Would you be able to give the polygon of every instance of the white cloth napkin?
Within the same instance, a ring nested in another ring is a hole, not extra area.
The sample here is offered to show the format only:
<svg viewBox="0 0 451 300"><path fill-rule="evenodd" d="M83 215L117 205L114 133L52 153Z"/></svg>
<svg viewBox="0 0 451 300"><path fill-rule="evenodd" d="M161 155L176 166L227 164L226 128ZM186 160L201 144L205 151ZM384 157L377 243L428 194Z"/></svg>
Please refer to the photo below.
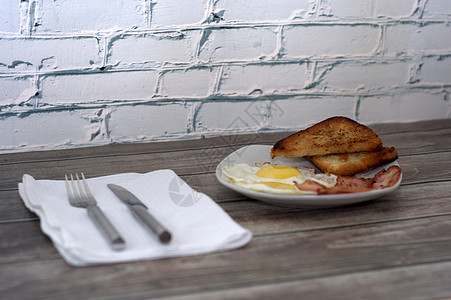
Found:
<svg viewBox="0 0 451 300"><path fill-rule="evenodd" d="M69 204L64 180L36 180L29 175L23 175L23 182L19 184L19 192L26 206L40 217L42 231L49 236L64 259L70 264L76 266L163 258L199 254L238 248L248 243L252 237L252 233L239 225L208 196L193 189L170 170L160 170L144 174L130 173L87 179L89 186L99 206L115 226L126 242L126 249L121 251L113 251L88 216L86 209L73 207ZM167 244L162 244L154 237L134 218L126 205L121 202L107 186L108 182L117 184L129 190L147 206L149 211L172 233L172 241Z"/></svg>

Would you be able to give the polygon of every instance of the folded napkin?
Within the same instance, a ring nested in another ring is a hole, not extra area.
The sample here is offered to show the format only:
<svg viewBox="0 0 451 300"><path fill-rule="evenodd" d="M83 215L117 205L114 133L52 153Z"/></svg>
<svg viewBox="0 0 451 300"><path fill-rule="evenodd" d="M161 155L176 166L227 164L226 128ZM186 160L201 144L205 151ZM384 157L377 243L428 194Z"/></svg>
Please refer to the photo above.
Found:
<svg viewBox="0 0 451 300"><path fill-rule="evenodd" d="M238 248L248 243L252 236L251 232L241 227L208 196L193 189L170 170L160 170L144 174L130 173L87 179L89 186L99 206L114 225L126 242L125 250L113 251L92 221L88 216L86 209L70 206L64 181L44 180L36 180L29 175L23 175L23 182L19 184L19 192L26 206L40 217L42 231L50 237L58 251L69 264L76 266L163 258L199 254ZM110 183L117 184L126 188L146 204L150 213L172 233L172 240L167 244L162 244L154 237L134 218L126 205L121 202L106 185Z"/></svg>

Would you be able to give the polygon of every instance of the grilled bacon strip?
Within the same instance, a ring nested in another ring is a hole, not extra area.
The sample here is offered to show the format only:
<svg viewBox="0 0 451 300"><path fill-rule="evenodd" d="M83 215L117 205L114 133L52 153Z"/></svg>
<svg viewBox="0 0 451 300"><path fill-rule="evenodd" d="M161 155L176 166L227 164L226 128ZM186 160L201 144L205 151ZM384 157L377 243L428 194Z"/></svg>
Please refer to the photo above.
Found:
<svg viewBox="0 0 451 300"><path fill-rule="evenodd" d="M374 180L372 187L376 189L381 188L385 188L393 186L399 179L401 175L401 168L397 166L390 166L386 171L382 170L375 175Z"/></svg>
<svg viewBox="0 0 451 300"><path fill-rule="evenodd" d="M380 171L372 178L360 178L349 176L337 176L337 184L333 187L328 188L314 181L307 180L302 183L295 183L298 189L304 191L316 192L318 194L331 194L352 193L363 192L386 188L393 186L399 179L401 175L401 168L397 166L391 166L386 170L384 169Z"/></svg>

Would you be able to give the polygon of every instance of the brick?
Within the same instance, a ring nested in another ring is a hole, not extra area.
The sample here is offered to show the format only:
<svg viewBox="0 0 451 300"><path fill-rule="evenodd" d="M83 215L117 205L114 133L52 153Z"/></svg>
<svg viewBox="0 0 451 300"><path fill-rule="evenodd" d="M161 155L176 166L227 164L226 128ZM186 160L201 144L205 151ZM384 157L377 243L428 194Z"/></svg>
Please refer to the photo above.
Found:
<svg viewBox="0 0 451 300"><path fill-rule="evenodd" d="M329 71L326 74L319 84L318 89L337 90L350 90L354 91L359 90L386 89L407 83L409 70L410 66L408 62L378 62L368 63L344 62L335 66ZM316 72L321 74L321 71Z"/></svg>
<svg viewBox="0 0 451 300"><path fill-rule="evenodd" d="M200 23L206 15L205 9L206 10L209 0L192 0L188 1L152 1L155 3L152 7L151 20L151 28L168 27L176 25L193 24Z"/></svg>
<svg viewBox="0 0 451 300"><path fill-rule="evenodd" d="M357 26L339 25L312 25L310 26L300 26L288 27L284 32L284 53L286 57L334 56L371 55L378 45L380 31L378 27L362 25Z"/></svg>
<svg viewBox="0 0 451 300"><path fill-rule="evenodd" d="M126 142L147 141L155 139L168 139L177 135L182 136L187 133L187 128L188 112L182 104L162 104L160 105L147 105L125 106L119 106L113 109L110 115L108 124L109 136L112 142Z"/></svg>
<svg viewBox="0 0 451 300"><path fill-rule="evenodd" d="M362 122L371 123L402 122L444 118L450 118L450 105L444 99L442 93L426 92L421 92L407 91L403 93L384 96L365 97L361 100L359 110L359 118Z"/></svg>
<svg viewBox="0 0 451 300"><path fill-rule="evenodd" d="M392 18L397 18L408 17L415 11L417 4L418 0L399 0L395 1L389 0L374 0L376 4L376 13L374 17L380 17L382 16Z"/></svg>
<svg viewBox="0 0 451 300"><path fill-rule="evenodd" d="M121 66L128 66L133 64L154 63L161 64L166 62L171 63L187 63L191 61L194 54L195 44L197 40L198 32L195 31L191 32L179 33L175 32L156 34L128 35L115 38L112 42L109 50L108 61L109 64L118 64Z"/></svg>
<svg viewBox="0 0 451 300"><path fill-rule="evenodd" d="M0 77L0 107L3 105L8 105L14 103L19 103L27 100L30 96L30 90L32 93L36 91L31 88L31 83L30 79L23 78L17 77L19 78L9 77Z"/></svg>
<svg viewBox="0 0 451 300"><path fill-rule="evenodd" d="M99 52L97 39L93 38L83 38L30 38L0 39L0 63L8 65L12 65L16 62L22 61L32 65L28 67L34 70L49 70L91 67L94 65L101 65L102 61L102 56Z"/></svg>
<svg viewBox="0 0 451 300"><path fill-rule="evenodd" d="M272 129L300 130L311 124L316 123L331 116L340 115L354 118L355 105L355 101L354 97L346 96L298 96L280 100L274 100L272 104L272 114L269 120L269 128Z"/></svg>
<svg viewBox="0 0 451 300"><path fill-rule="evenodd" d="M412 52L425 51L444 51L448 52L451 47L451 38L443 38L451 36L451 26L442 23L434 24L435 23L422 26L411 24L407 24L388 26L386 31L385 50L386 54L391 55L400 55Z"/></svg>
<svg viewBox="0 0 451 300"><path fill-rule="evenodd" d="M18 35L20 26L28 27L24 18L20 24L19 1L6 1L0 7L0 151L17 151L74 147L120 142L181 139L201 135L218 135L276 130L297 130L333 115L356 116L363 123L397 122L450 117L451 44L449 18L451 14L451 2L443 0L420 1L416 0L285 0L281 2L224 0L165 1L147 0L115 1L110 2L82 0L75 4L68 0L39 0L34 15L38 24L30 36ZM310 70L303 59L314 61L318 67L311 89L304 90ZM58 108L47 112L27 111L28 106L17 106L30 98L42 107ZM115 65L101 73L90 73L102 65L105 53L108 65ZM224 19L215 23L210 12L218 12ZM380 27L369 23L388 24L383 36ZM409 89L409 75L419 80ZM9 112L19 110L25 114L10 117ZM421 65L415 76L411 74L415 64ZM203 28L208 16L213 26ZM426 8L413 15L416 5ZM210 98L216 92L221 94L220 100ZM278 31L283 24L282 44ZM38 83L40 95L33 98ZM366 96L374 91L384 96ZM257 96L256 100L248 100L247 95ZM382 55L375 52L383 44ZM104 35L109 43L104 50ZM150 27L152 31L133 30ZM184 98L202 99L191 102ZM356 93L364 95L357 100ZM317 94L303 96L305 92ZM87 108L77 108L74 103Z"/></svg>
<svg viewBox="0 0 451 300"><path fill-rule="evenodd" d="M289 19L296 15L300 17L307 15L311 8L311 1L285 0L281 3L274 3L270 5L265 1L252 1L230 0L218 0L215 5L216 10L224 9L224 13L223 18L227 21L270 21L284 19Z"/></svg>
<svg viewBox="0 0 451 300"><path fill-rule="evenodd" d="M84 0L75 2L68 0L41 0L43 13L40 26L34 28L38 33L47 32L68 32L91 31L108 30L121 28L146 27L145 2L140 0L118 1L96 1Z"/></svg>
<svg viewBox="0 0 451 300"><path fill-rule="evenodd" d="M211 93L210 86L214 81L216 76L216 72L213 72L211 68L202 68L198 69L174 70L165 72L162 78L161 87L159 91L159 95L167 97L204 97Z"/></svg>
<svg viewBox="0 0 451 300"><path fill-rule="evenodd" d="M199 59L206 61L232 61L257 60L261 58L272 54L276 48L276 33L270 29L264 28L234 28L230 29L212 29L199 54Z"/></svg>
<svg viewBox="0 0 451 300"><path fill-rule="evenodd" d="M424 60L421 69L421 83L440 84L451 84L451 57L450 56L442 58L428 58Z"/></svg>
<svg viewBox="0 0 451 300"><path fill-rule="evenodd" d="M197 122L196 126L198 131L220 133L221 135L234 134L242 132L256 131L264 125L265 120L265 116L267 113L267 107L264 101L243 101L232 101L230 102L214 101L203 103L197 114Z"/></svg>
<svg viewBox="0 0 451 300"><path fill-rule="evenodd" d="M52 149L64 147L87 145L90 141L92 130L92 126L98 126L98 124L92 123L90 119L83 116L81 112L77 111L53 111L55 112L34 113L25 117L11 116L0 119L0 149L17 151L21 149L31 150L46 149Z"/></svg>
<svg viewBox="0 0 451 300"><path fill-rule="evenodd" d="M20 24L20 14L19 5L18 1L2 1L0 11L0 32L13 32L15 33L19 32Z"/></svg>
<svg viewBox="0 0 451 300"><path fill-rule="evenodd" d="M451 1L439 0L428 0L425 7L423 15L425 17L447 17L451 16Z"/></svg>
<svg viewBox="0 0 451 300"><path fill-rule="evenodd" d="M329 8L333 17L342 18L353 18L357 19L383 17L408 17L415 9L417 0L395 0L397 1L389 0L335 0L333 1L328 1Z"/></svg>
<svg viewBox="0 0 451 300"><path fill-rule="evenodd" d="M304 87L306 79L306 68L305 64L293 63L287 64L271 64L251 65L233 66L225 67L219 88L219 93L244 95L248 94L255 90L258 90L265 94L269 94L277 92L293 90L299 90Z"/></svg>
<svg viewBox="0 0 451 300"><path fill-rule="evenodd" d="M110 72L90 74L46 76L41 81L42 98L40 102L55 105L69 103L90 103L102 100L142 100L149 99L154 95L157 78L157 73L153 71L132 71L128 72Z"/></svg>

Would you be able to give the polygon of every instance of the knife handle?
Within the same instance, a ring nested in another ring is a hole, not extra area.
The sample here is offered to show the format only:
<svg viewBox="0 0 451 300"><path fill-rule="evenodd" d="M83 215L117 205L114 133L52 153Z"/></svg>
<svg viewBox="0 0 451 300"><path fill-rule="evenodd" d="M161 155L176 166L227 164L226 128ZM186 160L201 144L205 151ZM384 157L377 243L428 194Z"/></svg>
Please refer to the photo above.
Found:
<svg viewBox="0 0 451 300"><path fill-rule="evenodd" d="M96 205L92 205L87 207L87 211L89 216L97 227L98 227L100 231L107 240L109 244L112 249L117 251L125 249L125 242L116 229L108 219L101 209Z"/></svg>
<svg viewBox="0 0 451 300"><path fill-rule="evenodd" d="M159 240L163 243L168 243L171 239L171 233L153 217L145 207L141 205L133 205L129 207L135 218L139 220L145 227L158 237Z"/></svg>

